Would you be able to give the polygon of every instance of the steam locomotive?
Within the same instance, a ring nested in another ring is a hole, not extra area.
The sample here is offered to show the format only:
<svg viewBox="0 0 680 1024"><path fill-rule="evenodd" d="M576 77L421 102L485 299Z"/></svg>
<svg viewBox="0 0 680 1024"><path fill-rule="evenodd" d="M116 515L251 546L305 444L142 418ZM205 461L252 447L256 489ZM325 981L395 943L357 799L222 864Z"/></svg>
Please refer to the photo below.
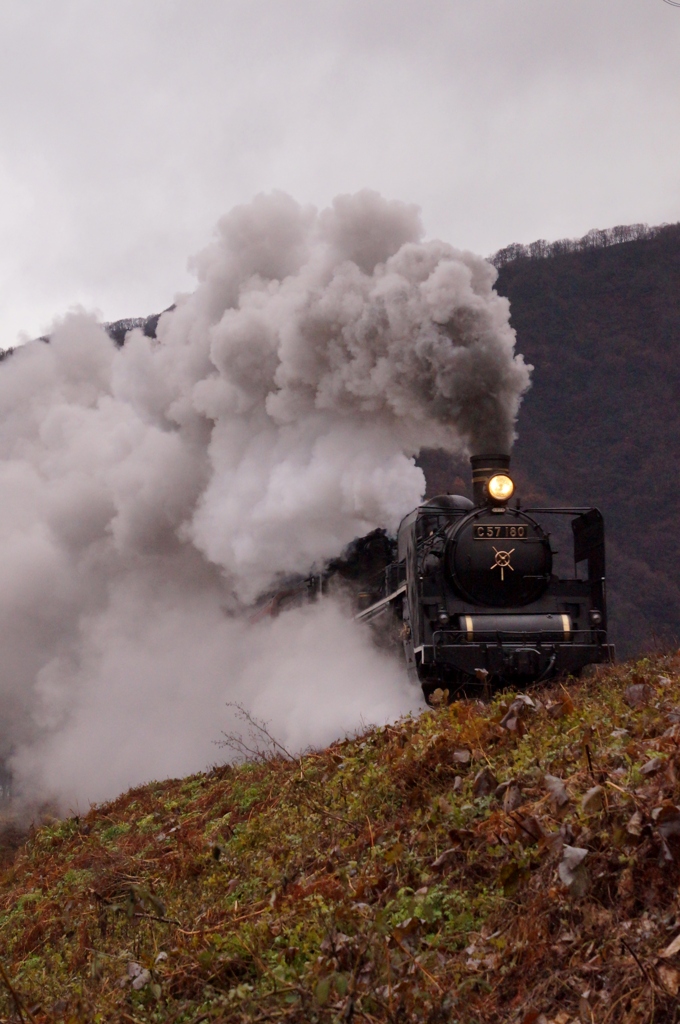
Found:
<svg viewBox="0 0 680 1024"><path fill-rule="evenodd" d="M459 692L510 684L522 686L568 673L578 675L585 666L613 660L614 648L607 641L604 522L597 508L522 508L510 505L515 489L508 455L478 455L471 458L474 502L460 495L440 495L419 506L404 518L398 530L395 559L384 570L381 595L356 614L358 621L398 621L409 674L420 683L428 700L437 688L448 690L450 698ZM553 550L545 519L571 516L574 570L568 577L553 574Z"/></svg>

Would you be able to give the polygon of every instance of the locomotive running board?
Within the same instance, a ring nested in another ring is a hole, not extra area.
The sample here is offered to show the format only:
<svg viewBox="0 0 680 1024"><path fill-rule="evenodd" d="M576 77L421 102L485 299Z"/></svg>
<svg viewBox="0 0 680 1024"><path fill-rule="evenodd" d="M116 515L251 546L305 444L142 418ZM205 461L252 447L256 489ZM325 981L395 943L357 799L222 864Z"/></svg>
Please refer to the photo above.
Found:
<svg viewBox="0 0 680 1024"><path fill-rule="evenodd" d="M404 583L399 588L389 595L360 612L355 615L355 621L369 621L380 614L388 608L390 604L396 600L400 596L406 592L406 584Z"/></svg>

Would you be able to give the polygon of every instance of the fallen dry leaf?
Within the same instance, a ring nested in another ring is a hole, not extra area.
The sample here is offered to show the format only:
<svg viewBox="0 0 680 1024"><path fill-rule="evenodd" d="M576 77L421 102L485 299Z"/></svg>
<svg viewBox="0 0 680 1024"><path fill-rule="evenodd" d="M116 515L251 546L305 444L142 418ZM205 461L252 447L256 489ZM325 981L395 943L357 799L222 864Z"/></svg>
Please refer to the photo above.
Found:
<svg viewBox="0 0 680 1024"><path fill-rule="evenodd" d="M417 931L420 927L421 923L419 919L415 917L409 917L400 923L394 930L392 934L395 939L401 942L405 938Z"/></svg>
<svg viewBox="0 0 680 1024"><path fill-rule="evenodd" d="M622 871L618 881L617 890L618 896L624 901L628 901L633 898L635 891L635 887L633 873L629 866Z"/></svg>
<svg viewBox="0 0 680 1024"><path fill-rule="evenodd" d="M528 695L522 694L513 700L500 723L500 726L512 732L516 731L521 732L523 728L521 720L527 708L536 708L534 701Z"/></svg>
<svg viewBox="0 0 680 1024"><path fill-rule="evenodd" d="M544 832L539 821L533 816L529 815L521 818L517 817L512 819L515 823L518 829L518 837L525 845L529 842L537 842L544 837Z"/></svg>
<svg viewBox="0 0 680 1024"><path fill-rule="evenodd" d="M473 796L476 798L487 796L496 790L498 785L498 781L489 768L485 767L476 776L473 783Z"/></svg>
<svg viewBox="0 0 680 1024"><path fill-rule="evenodd" d="M503 809L505 813L509 813L520 807L524 801L524 798L520 787L515 781L507 787L503 796Z"/></svg>
<svg viewBox="0 0 680 1024"><path fill-rule="evenodd" d="M680 952L680 932L663 951L659 953L659 956L666 959L674 956Z"/></svg>
<svg viewBox="0 0 680 1024"><path fill-rule="evenodd" d="M554 719L560 718L567 714L571 714L575 709L573 702L567 693L564 696L551 703L546 706L546 710L549 716Z"/></svg>
<svg viewBox="0 0 680 1024"><path fill-rule="evenodd" d="M558 874L562 882L569 888L575 890L579 895L587 882L587 875L586 870L582 863L588 854L588 849L575 847L564 844L562 859L558 867Z"/></svg>
<svg viewBox="0 0 680 1024"><path fill-rule="evenodd" d="M629 834L636 836L640 836L643 824L643 814L639 811L635 811L633 815L630 818L627 824L626 829Z"/></svg>
<svg viewBox="0 0 680 1024"><path fill-rule="evenodd" d="M442 852L430 865L432 869L439 871L444 870L458 855L459 851L459 847L452 847Z"/></svg>
<svg viewBox="0 0 680 1024"><path fill-rule="evenodd" d="M604 807L604 791L603 787L598 785L589 789L583 797L581 803L581 808L584 813L589 814L598 812Z"/></svg>
<svg viewBox="0 0 680 1024"><path fill-rule="evenodd" d="M661 965L657 968L659 976L666 991L672 996L677 996L680 988L680 971L665 965Z"/></svg>
<svg viewBox="0 0 680 1024"><path fill-rule="evenodd" d="M557 809L564 807L569 802L569 798L564 781L555 776L546 773L544 780L546 787L550 793L553 802Z"/></svg>
<svg viewBox="0 0 680 1024"><path fill-rule="evenodd" d="M627 687L624 695L626 702L632 707L638 707L647 702L653 694L653 690L648 684L642 683L637 683Z"/></svg>
<svg viewBox="0 0 680 1024"><path fill-rule="evenodd" d="M658 813L655 818L657 829L664 839L668 839L672 836L680 836L680 809L676 806L672 804L665 804L660 808Z"/></svg>
<svg viewBox="0 0 680 1024"><path fill-rule="evenodd" d="M454 762L462 764L469 764L471 758L471 754L470 750L464 749L458 749L453 752L452 758Z"/></svg>

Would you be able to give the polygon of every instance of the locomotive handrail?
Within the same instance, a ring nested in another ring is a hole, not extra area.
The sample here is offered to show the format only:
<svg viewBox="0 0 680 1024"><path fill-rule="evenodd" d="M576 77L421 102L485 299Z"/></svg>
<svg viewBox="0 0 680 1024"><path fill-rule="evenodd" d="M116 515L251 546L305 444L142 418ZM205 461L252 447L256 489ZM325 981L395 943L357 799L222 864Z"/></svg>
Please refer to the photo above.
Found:
<svg viewBox="0 0 680 1024"><path fill-rule="evenodd" d="M521 508L520 511L527 513L548 513L574 515L578 515L585 514L591 511L600 511L594 505L587 507L575 507L571 508L567 507L535 507Z"/></svg>
<svg viewBox="0 0 680 1024"><path fill-rule="evenodd" d="M390 594L371 605L354 616L355 621L361 621L365 619L370 619L373 615L377 614L395 600L402 594L406 592L406 582Z"/></svg>

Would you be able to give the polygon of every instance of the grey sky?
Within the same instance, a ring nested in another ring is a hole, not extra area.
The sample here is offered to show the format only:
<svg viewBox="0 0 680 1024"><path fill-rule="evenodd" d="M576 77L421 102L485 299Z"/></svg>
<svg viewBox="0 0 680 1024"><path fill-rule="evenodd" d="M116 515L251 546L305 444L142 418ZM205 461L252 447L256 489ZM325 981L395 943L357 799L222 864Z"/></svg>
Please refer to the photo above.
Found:
<svg viewBox="0 0 680 1024"><path fill-rule="evenodd" d="M157 311L171 302L176 291L193 287L186 259L208 242L218 216L262 190L284 189L301 201L325 205L334 195L367 187L422 206L427 233L486 254L510 242L578 235L591 228L638 221L653 223L680 220L680 10L658 0L4 0L0 8L0 270L2 290L0 346L13 344L20 329L33 336L75 302L98 310L108 319Z"/></svg>

